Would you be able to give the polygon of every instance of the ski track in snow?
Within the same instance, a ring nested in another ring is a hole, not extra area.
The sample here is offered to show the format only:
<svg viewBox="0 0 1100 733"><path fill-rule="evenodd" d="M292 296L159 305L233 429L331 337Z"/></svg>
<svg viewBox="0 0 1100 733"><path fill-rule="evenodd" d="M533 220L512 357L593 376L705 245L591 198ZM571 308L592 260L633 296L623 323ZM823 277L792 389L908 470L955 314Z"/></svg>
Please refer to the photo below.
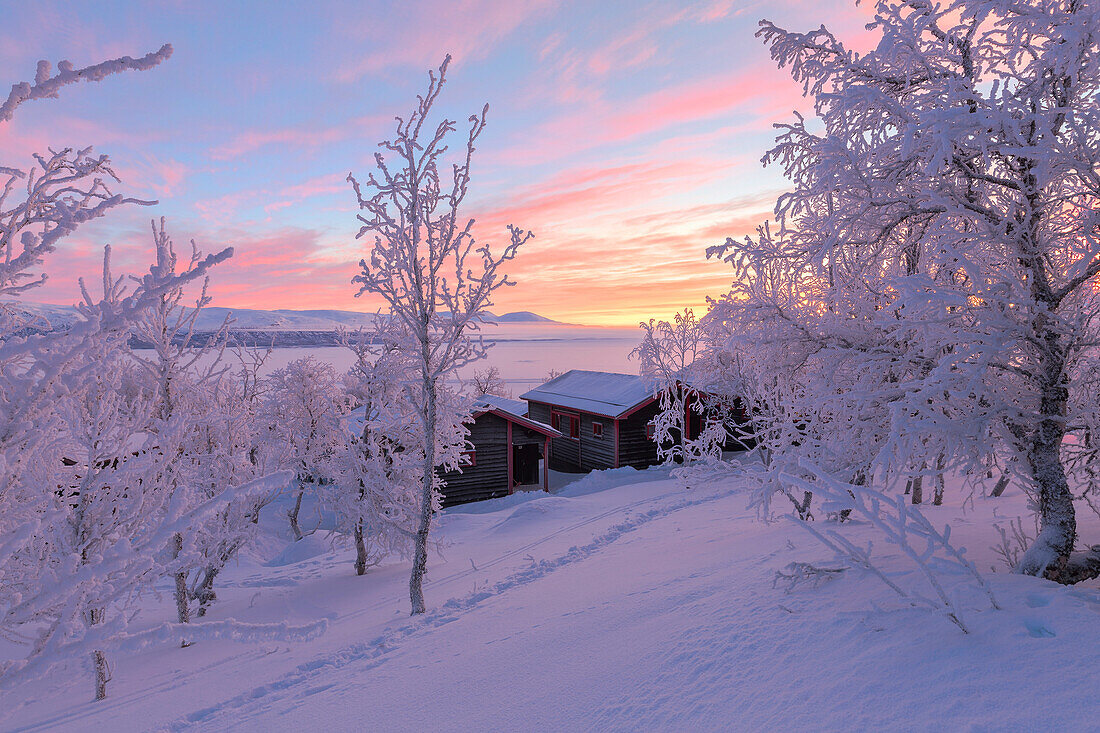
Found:
<svg viewBox="0 0 1100 733"><path fill-rule="evenodd" d="M678 489L653 497L615 506L606 510L555 530L519 547L503 553L474 567L467 568L442 577L425 579L424 584L425 591L435 589L485 571L531 550L555 538L595 523L612 515L621 513L683 493L683 489ZM284 579L259 576L250 576L237 584L243 587L256 587L297 586L297 580L292 578ZM341 622L363 616L386 607L394 605L395 600L391 598L384 598L369 605L364 605L358 610L347 613L340 617ZM295 564L299 570L303 567L322 565L320 561L313 560ZM520 504L517 509L526 505Z"/></svg>
<svg viewBox="0 0 1100 733"><path fill-rule="evenodd" d="M275 704L289 695L317 693L329 689L332 684L321 684L302 692L300 688L313 684L317 678L349 665L356 665L358 671L379 667L408 638L445 626L486 601L536 581L558 570L583 561L630 532L681 510L724 499L737 493L736 488L700 497L681 500L665 506L654 507L634 514L584 545L572 547L563 554L551 560L540 560L496 583L490 588L447 601L421 618L407 622L368 641L351 645L299 665L278 679L245 692L222 702L191 713L161 729L180 732L198 726L219 728L230 723L223 716L247 717L256 709ZM565 532L579 528L615 513L683 493L683 488L630 505L617 507L551 533L480 566L479 570L499 563ZM388 600L368 608L345 615L341 622L393 602ZM472 574L473 569L435 580L435 584L442 584Z"/></svg>
<svg viewBox="0 0 1100 733"><path fill-rule="evenodd" d="M651 497L617 505L564 526L470 568L432 579L425 579L424 588L430 590L470 577L530 551L555 538L596 523L610 516L635 511L640 507L684 494L684 489L678 486L673 490ZM350 646L328 657L345 659L342 663L314 665L317 660L299 665L291 675L304 678L301 672L309 671L312 675L362 659L374 659L393 650L377 648L391 637L403 639L418 630L429 630L455 620L458 599L453 598L435 611L431 611L423 618L363 643ZM125 709L134 702L179 686L179 679L172 678L120 694L109 696L107 700L97 703L96 713ZM461 601L469 601L472 596L477 596L476 601L464 603L461 610L469 610L488 597L499 595L509 588L531 582L562 566L555 561L541 561L555 566L543 569L537 576L525 577L522 583L509 582L515 577L529 575L532 568L525 569L496 584L491 591L483 591L466 597ZM210 671L236 663L249 663L273 652L266 648L254 648L219 659L187 672L189 677L201 676ZM236 586L248 588L293 587L298 584L299 577L283 578L255 573L236 582ZM48 730L58 725L74 723L86 714L78 709L13 730L30 731ZM343 623L402 602L391 597L387 597L331 620ZM211 706L188 716L161 730L180 730L216 714L219 706ZM720 499L732 492L669 507L669 512ZM325 564L315 558L288 565L297 572ZM230 699L242 704L270 685L264 685ZM612 528L619 528L613 539L600 542L604 544L637 527L626 521ZM433 623L444 609L448 612L445 620ZM651 510L645 513L647 522L657 518ZM586 558L595 550L587 545ZM580 561L583 557L570 558L570 563ZM637 477L640 483L651 483L641 477ZM573 546L566 556L579 549ZM580 497L563 497L572 500ZM515 509L528 505L520 504Z"/></svg>

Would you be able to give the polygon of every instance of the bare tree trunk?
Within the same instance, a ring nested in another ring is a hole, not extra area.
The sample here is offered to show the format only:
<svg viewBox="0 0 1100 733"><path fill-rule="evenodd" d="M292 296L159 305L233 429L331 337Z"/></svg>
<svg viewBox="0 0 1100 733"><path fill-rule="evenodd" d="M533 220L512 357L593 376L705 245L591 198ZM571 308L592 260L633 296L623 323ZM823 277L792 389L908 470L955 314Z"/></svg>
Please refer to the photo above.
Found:
<svg viewBox="0 0 1100 733"><path fill-rule="evenodd" d="M190 623L189 595L187 585L187 571L175 572L175 598L178 621L181 625ZM176 533L173 538L174 548L174 557L178 559L182 552L183 546L182 534ZM181 648L189 647L189 643L185 639L181 643Z"/></svg>
<svg viewBox="0 0 1100 733"><path fill-rule="evenodd" d="M937 472L935 476L935 481L933 499L933 505L938 506L942 505L945 492L945 478L943 470L945 463L945 457L942 453L937 456L936 465Z"/></svg>
<svg viewBox="0 0 1100 733"><path fill-rule="evenodd" d="M1037 493L1040 518L1039 534L1024 554L1016 568L1017 573L1032 575L1041 575L1055 581L1070 583L1080 580L1069 566L1076 538L1076 519L1072 496L1061 460L1061 448L1064 437L1064 419L1068 394L1063 373L1064 361L1057 335L1051 331L1045 340L1046 350L1043 356L1043 377L1040 394L1040 413L1043 417L1031 437L1026 456Z"/></svg>
<svg viewBox="0 0 1100 733"><path fill-rule="evenodd" d="M356 523L354 529L354 535L356 551L355 569L356 575L361 576L365 574L367 565L367 553L365 543L363 525L361 517Z"/></svg>
<svg viewBox="0 0 1100 733"><path fill-rule="evenodd" d="M110 669L103 651L97 650L92 652L93 665L95 677L95 701L107 699L106 686L111 679Z"/></svg>
<svg viewBox="0 0 1100 733"><path fill-rule="evenodd" d="M1027 456L1038 494L1040 519L1040 533L1017 566L1017 572L1032 575L1042 575L1058 581L1064 573L1076 538L1076 520L1072 497L1060 459L1061 427L1048 418L1042 424Z"/></svg>
<svg viewBox="0 0 1100 733"><path fill-rule="evenodd" d="M178 621L182 625L190 622L187 585L186 583L187 571L175 572L175 598ZM182 551L183 540L181 534L177 533L173 537L174 551L174 559L178 559Z"/></svg>
<svg viewBox="0 0 1100 733"><path fill-rule="evenodd" d="M1008 485L1010 480L1007 472L1001 474L997 482L991 492L991 496L996 497L1001 497Z"/></svg>
<svg viewBox="0 0 1100 733"><path fill-rule="evenodd" d="M199 604L197 612L197 617L204 617L208 611L209 607L217 598L213 586L215 580L220 571L220 567L216 566L208 566L205 570L202 580L197 589L195 597Z"/></svg>
<svg viewBox="0 0 1100 733"><path fill-rule="evenodd" d="M295 541L301 540L303 536L299 525L298 518L301 506L303 500L304 490L301 485L301 481L299 479L299 489L293 510L288 511L288 516Z"/></svg>
<svg viewBox="0 0 1100 733"><path fill-rule="evenodd" d="M915 505L921 504L923 500L923 476L919 474L908 478L906 488L906 492L911 494L911 503Z"/></svg>
<svg viewBox="0 0 1100 733"><path fill-rule="evenodd" d="M804 491L801 504L796 503L795 506L796 511L800 519L805 521L813 517L811 516L810 509L813 496L812 491Z"/></svg>
<svg viewBox="0 0 1100 733"><path fill-rule="evenodd" d="M411 616L425 613L426 607L423 592L423 577L426 571L427 553L427 545L432 515L432 495L435 473L435 455L436 389L429 377L425 377L426 406L425 425L425 450L419 523L415 537L414 557L410 580Z"/></svg>

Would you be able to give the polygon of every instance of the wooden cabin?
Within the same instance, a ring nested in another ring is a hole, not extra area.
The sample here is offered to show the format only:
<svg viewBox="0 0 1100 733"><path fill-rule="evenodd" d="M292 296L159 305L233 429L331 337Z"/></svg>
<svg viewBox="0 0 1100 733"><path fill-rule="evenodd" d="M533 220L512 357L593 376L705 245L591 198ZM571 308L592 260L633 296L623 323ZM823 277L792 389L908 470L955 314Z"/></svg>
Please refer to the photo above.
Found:
<svg viewBox="0 0 1100 733"><path fill-rule="evenodd" d="M549 489L549 458L552 454L552 441L561 437L561 433L543 422L527 417L527 405L523 402L490 395L479 397L468 427L470 434L467 439L472 448L466 452L463 469L444 473L443 506L449 506L508 495L518 490Z"/></svg>
<svg viewBox="0 0 1100 733"><path fill-rule="evenodd" d="M652 419L660 410L655 390L638 375L576 370L572 370L522 395L528 404L528 414L531 419L548 424L559 432L561 436L551 439L550 468L561 471L576 472L631 466L640 469L657 463L657 446L653 439Z"/></svg>
<svg viewBox="0 0 1100 733"><path fill-rule="evenodd" d="M709 417L726 421L727 439L722 447L723 451L741 451L751 449L756 443L746 436L750 427L744 403L739 397L719 397L705 387L687 380L679 382L679 386L688 390L685 401L685 422L689 440L696 440L701 434ZM722 405L717 412L709 412L705 402L709 400L718 400Z"/></svg>

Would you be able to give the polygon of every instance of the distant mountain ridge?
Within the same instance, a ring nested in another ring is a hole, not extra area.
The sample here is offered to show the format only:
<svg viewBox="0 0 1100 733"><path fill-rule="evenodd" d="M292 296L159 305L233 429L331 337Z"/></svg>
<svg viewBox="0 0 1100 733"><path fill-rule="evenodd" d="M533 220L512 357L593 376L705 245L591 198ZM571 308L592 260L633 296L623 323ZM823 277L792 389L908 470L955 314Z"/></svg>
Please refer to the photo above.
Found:
<svg viewBox="0 0 1100 733"><path fill-rule="evenodd" d="M243 345L303 346L312 345L334 345L338 343L336 332L340 329L354 331L360 328L368 329L373 326L375 314L350 311L317 309L309 310L276 309L268 310L206 306L196 321L196 332L213 333L220 329L228 316L231 320L228 331L233 340ZM19 303L18 307L35 317L26 330L30 332L44 332L67 329L81 317L74 307L32 303ZM499 315L486 313L485 323L561 324L559 322L528 311L520 311Z"/></svg>
<svg viewBox="0 0 1100 733"><path fill-rule="evenodd" d="M528 311L521 311L517 312L512 312L497 316L490 313L490 320L497 323L541 323L558 324L562 323Z"/></svg>

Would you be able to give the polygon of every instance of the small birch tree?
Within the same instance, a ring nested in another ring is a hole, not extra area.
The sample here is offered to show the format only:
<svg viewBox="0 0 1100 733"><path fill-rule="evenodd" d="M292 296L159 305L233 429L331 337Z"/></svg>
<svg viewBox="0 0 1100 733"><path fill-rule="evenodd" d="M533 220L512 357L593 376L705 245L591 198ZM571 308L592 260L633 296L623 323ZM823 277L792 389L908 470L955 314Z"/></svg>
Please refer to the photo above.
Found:
<svg viewBox="0 0 1100 733"><path fill-rule="evenodd" d="M354 562L355 573L360 576L391 553L408 554L417 524L419 496L416 490L418 473L422 466L421 447L423 443L415 406L408 401L409 391L404 388L410 372L408 355L384 345L377 349L371 339L361 334L348 344L356 356L356 362L345 378L348 394L359 406L347 417L345 439L337 448L327 466L331 481L319 489L323 505L337 517L336 529L352 534L356 554Z"/></svg>
<svg viewBox="0 0 1100 733"><path fill-rule="evenodd" d="M423 579L426 567L429 535L441 480L437 468L457 469L463 440L440 439L452 434L442 426L455 423L454 415L440 414L447 379L456 379L458 369L485 356L485 344L470 337L491 304L492 293L509 283L501 268L532 235L510 225L508 242L497 256L473 236L473 219L463 219L460 213L469 188L475 143L483 131L488 105L471 118L464 148L448 166L446 140L457 124L448 118L429 128L428 117L445 83L450 56L446 57L436 73L430 71L427 91L408 118L398 118L394 137L379 144L375 157L377 168L362 185L349 173L361 214L358 237L375 236L371 252L360 263L362 271L353 281L360 284L359 292L380 295L389 308L389 316L403 331L399 346L409 357L416 383L407 385L422 428L423 465L420 475L418 518L409 588L413 615L424 613Z"/></svg>
<svg viewBox="0 0 1100 733"><path fill-rule="evenodd" d="M346 433L341 420L348 410L343 386L333 366L309 356L294 361L270 374L266 416L275 443L280 451L282 466L295 471L294 505L287 513L294 541L302 539L299 516L306 491L315 492L326 479L324 469L335 450L345 439Z"/></svg>

